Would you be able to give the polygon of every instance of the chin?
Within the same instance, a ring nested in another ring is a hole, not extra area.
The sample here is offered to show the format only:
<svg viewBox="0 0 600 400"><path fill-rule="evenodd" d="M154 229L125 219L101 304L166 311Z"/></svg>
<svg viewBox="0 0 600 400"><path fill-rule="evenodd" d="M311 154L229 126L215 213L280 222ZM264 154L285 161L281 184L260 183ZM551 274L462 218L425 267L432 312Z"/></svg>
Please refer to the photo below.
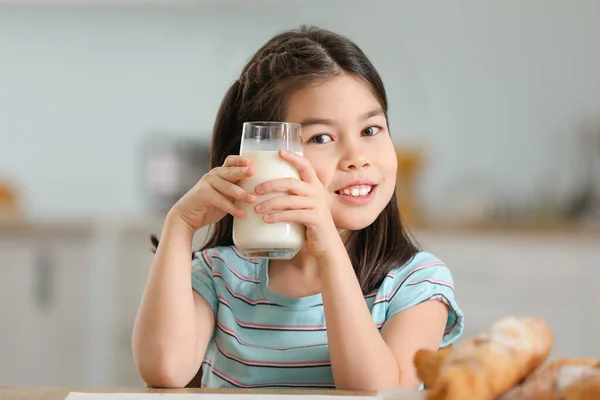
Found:
<svg viewBox="0 0 600 400"><path fill-rule="evenodd" d="M378 214L374 216L368 215L371 213L359 213L348 213L342 216L334 217L334 221L337 228L340 229L352 231L357 231L365 228L372 224L376 219Z"/></svg>

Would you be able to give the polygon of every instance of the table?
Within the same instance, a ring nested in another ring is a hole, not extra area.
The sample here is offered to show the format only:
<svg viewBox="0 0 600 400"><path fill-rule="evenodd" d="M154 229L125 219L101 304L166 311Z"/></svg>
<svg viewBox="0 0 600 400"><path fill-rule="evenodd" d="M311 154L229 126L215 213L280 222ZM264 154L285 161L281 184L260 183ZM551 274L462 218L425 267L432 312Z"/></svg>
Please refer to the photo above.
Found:
<svg viewBox="0 0 600 400"><path fill-rule="evenodd" d="M128 388L103 388L69 387L0 387L0 400L64 400L69 392L112 393L162 393L166 392L173 393L249 393L306 394L326 394L342 396L375 396L375 392L332 390L276 390L278 391L256 390L218 389L180 389Z"/></svg>

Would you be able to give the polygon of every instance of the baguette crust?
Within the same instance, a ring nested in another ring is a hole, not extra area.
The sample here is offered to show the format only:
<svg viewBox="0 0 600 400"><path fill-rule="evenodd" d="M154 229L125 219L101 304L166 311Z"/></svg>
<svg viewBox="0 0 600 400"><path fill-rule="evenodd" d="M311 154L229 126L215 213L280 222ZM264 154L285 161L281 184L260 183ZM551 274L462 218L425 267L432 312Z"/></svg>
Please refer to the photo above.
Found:
<svg viewBox="0 0 600 400"><path fill-rule="evenodd" d="M434 351L422 349L415 354L414 361L414 365L416 366L418 378L422 381L425 387L430 388L434 386L441 366L446 358L455 350L451 348L444 348L437 351Z"/></svg>
<svg viewBox="0 0 600 400"><path fill-rule="evenodd" d="M547 360L553 344L553 335L549 326L541 319L534 317L506 317L493 324L489 329L474 337L465 341L452 350L436 352L440 354L422 351L416 353L414 360L418 375L425 384L430 387L426 400L492 400L511 389Z"/></svg>
<svg viewBox="0 0 600 400"><path fill-rule="evenodd" d="M499 400L585 400L600 399L600 359L592 358L566 358L554 361L537 370L525 379L521 385L517 386L502 396Z"/></svg>

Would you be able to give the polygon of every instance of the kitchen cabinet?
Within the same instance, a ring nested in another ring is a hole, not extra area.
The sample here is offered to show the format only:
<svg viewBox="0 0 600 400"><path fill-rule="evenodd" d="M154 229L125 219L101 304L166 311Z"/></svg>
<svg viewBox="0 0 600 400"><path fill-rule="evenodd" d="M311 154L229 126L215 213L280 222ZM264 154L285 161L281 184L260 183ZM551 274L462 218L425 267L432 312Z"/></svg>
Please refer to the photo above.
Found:
<svg viewBox="0 0 600 400"><path fill-rule="evenodd" d="M85 237L77 235L40 235L30 231L12 236L0 231L0 291L2 298L0 305L0 317L3 325L0 331L0 385L80 385L86 383L87 309L87 287L88 243Z"/></svg>
<svg viewBox="0 0 600 400"><path fill-rule="evenodd" d="M21 305L27 303L25 291L26 287L23 271L28 267L32 268L34 262L32 249L27 243L21 240L0 239L0 322L0 386L17 382L19 376L16 366L19 360L18 347L18 328L20 324Z"/></svg>
<svg viewBox="0 0 600 400"><path fill-rule="evenodd" d="M575 356L600 356L600 344L596 339L600 333L600 322L593 297L596 283L600 278L598 237L589 236L575 237L568 235L530 235L463 233L442 233L420 232L417 237L427 250L435 254L447 263L454 276L456 297L465 315L465 331L462 339L472 336L485 329L498 319L508 315L529 315L543 317L553 329L555 342L551 358Z"/></svg>

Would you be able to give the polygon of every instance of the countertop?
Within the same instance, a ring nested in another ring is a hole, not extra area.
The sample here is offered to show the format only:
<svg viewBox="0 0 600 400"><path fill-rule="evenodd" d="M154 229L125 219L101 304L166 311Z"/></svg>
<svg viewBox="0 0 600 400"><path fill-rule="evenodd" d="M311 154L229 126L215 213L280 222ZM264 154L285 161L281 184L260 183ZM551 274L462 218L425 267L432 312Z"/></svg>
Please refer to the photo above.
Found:
<svg viewBox="0 0 600 400"><path fill-rule="evenodd" d="M17 218L9 219L0 217L0 236L67 236L83 238L95 235L101 230L117 228L123 231L142 234L159 233L165 218L159 214L149 216L87 218L39 219ZM600 239L600 221L587 223L581 223L573 221L541 221L519 220L511 221L489 220L459 221L432 220L409 226L410 230L415 233L439 234L484 235L518 235L541 236L579 236Z"/></svg>
<svg viewBox="0 0 600 400"><path fill-rule="evenodd" d="M414 232L438 233L473 234L503 234L518 235L523 234L537 236L579 235L600 237L600 221L586 224L570 221L529 221L525 220L505 221L488 220L466 221L453 221L433 220L409 226L410 230ZM18 236L23 235L48 235L87 236L91 235L99 229L110 227L117 227L133 232L148 232L157 233L156 230L161 228L164 220L164 216L148 216L150 217L99 218L29 219L25 218L13 219L0 218L0 235Z"/></svg>
<svg viewBox="0 0 600 400"><path fill-rule="evenodd" d="M196 393L219 394L225 393L266 394L300 394L323 395L332 395L353 397L358 396L372 397L377 398L375 392L342 391L334 390L313 391L311 390L282 390L270 391L231 389L162 389L118 388L92 388L70 387L0 387L0 400L64 400L70 392L99 393ZM422 392L402 392L398 399L407 400L418 400L422 399ZM386 396L381 399L393 399Z"/></svg>
<svg viewBox="0 0 600 400"><path fill-rule="evenodd" d="M409 228L416 232L439 233L478 234L494 234L517 235L544 236L559 236L564 235L600 237L600 221L586 223L573 221L549 220L511 220L507 221L489 219L491 220L454 221L434 220L420 223Z"/></svg>

